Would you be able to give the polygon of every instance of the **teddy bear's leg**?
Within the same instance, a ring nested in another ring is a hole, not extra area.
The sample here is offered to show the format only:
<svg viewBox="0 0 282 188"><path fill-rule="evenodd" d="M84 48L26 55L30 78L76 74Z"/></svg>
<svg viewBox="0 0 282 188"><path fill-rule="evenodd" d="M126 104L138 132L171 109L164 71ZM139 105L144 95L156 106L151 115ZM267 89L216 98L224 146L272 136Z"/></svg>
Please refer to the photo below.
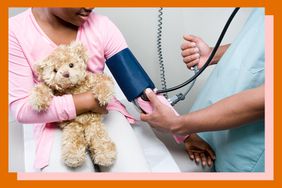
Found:
<svg viewBox="0 0 282 188"><path fill-rule="evenodd" d="M40 83L34 87L29 98L30 103L33 109L37 111L42 111L47 110L50 104L53 97L53 95L52 91L48 86L43 83Z"/></svg>
<svg viewBox="0 0 282 188"><path fill-rule="evenodd" d="M76 167L80 166L85 162L86 152L86 141L84 135L84 128L79 124L75 122L72 122L66 126L62 129L62 158L65 164L70 167Z"/></svg>
<svg viewBox="0 0 282 188"><path fill-rule="evenodd" d="M116 151L115 144L112 142L107 133L102 122L98 121L100 122L94 122L89 126L86 128L85 132L85 136L89 146L89 149L91 157L95 164L97 164L103 166L109 166L113 164L116 158Z"/></svg>

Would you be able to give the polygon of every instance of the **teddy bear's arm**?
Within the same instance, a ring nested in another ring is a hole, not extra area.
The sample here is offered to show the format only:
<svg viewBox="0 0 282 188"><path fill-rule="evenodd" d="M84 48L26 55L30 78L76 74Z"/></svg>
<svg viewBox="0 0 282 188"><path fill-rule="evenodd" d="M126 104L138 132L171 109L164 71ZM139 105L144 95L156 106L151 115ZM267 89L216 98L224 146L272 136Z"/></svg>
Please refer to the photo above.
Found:
<svg viewBox="0 0 282 188"><path fill-rule="evenodd" d="M110 102L111 101L114 94L114 83L110 76L105 75L107 74L100 73L96 73L98 74L92 74L88 75L92 78L90 78L92 87L92 91L95 97L96 98L97 98L100 104L100 105L104 105Z"/></svg>
<svg viewBox="0 0 282 188"><path fill-rule="evenodd" d="M30 97L30 103L33 109L40 112L40 111L44 111L48 109L51 102L53 98L53 94L52 89L50 89L47 85L43 83L39 83L39 84L35 86L32 90Z"/></svg>

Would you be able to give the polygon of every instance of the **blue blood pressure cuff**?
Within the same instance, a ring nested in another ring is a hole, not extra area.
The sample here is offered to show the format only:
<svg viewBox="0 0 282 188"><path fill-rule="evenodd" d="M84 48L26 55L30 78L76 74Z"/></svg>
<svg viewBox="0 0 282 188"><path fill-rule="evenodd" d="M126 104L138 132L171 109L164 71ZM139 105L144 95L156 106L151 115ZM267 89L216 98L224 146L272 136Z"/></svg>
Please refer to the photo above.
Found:
<svg viewBox="0 0 282 188"><path fill-rule="evenodd" d="M108 59L107 58L106 64L122 91L126 97L128 101L132 102L133 100L141 95L146 88L149 88L154 89L155 87L152 81L144 70L130 50L126 48L124 49Z"/></svg>

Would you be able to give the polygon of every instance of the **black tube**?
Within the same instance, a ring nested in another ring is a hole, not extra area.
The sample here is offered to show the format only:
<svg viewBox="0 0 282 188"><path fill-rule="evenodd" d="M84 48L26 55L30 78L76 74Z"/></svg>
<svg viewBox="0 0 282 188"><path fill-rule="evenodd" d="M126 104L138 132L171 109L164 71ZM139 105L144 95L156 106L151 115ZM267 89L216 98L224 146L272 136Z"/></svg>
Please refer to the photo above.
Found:
<svg viewBox="0 0 282 188"><path fill-rule="evenodd" d="M212 52L208 59L201 69L189 79L183 83L173 87L167 89L159 90L156 92L157 94L164 93L176 90L181 88L192 82L194 80L205 70L210 63L217 51L218 47L219 47L226 32L231 22L240 8L238 7L233 10L233 11L225 25L221 33L219 38L218 39L216 44L212 51Z"/></svg>

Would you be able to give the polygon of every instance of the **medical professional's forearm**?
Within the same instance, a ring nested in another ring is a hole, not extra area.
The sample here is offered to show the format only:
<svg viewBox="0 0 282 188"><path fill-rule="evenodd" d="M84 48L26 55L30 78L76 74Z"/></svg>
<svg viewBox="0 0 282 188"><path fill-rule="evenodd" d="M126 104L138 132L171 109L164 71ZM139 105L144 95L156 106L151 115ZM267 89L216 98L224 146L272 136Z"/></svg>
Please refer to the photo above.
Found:
<svg viewBox="0 0 282 188"><path fill-rule="evenodd" d="M210 65L217 64L218 62L224 54L228 48L229 48L230 44L225 44L227 45L223 45L219 47L211 63L210 64Z"/></svg>
<svg viewBox="0 0 282 188"><path fill-rule="evenodd" d="M215 131L229 129L238 127L246 123L254 121L264 117L264 85L257 88L244 91L219 101L216 103L204 109L190 113L184 116L180 116L179 121L180 126L176 127L173 132L179 134L188 134L206 131Z"/></svg>

